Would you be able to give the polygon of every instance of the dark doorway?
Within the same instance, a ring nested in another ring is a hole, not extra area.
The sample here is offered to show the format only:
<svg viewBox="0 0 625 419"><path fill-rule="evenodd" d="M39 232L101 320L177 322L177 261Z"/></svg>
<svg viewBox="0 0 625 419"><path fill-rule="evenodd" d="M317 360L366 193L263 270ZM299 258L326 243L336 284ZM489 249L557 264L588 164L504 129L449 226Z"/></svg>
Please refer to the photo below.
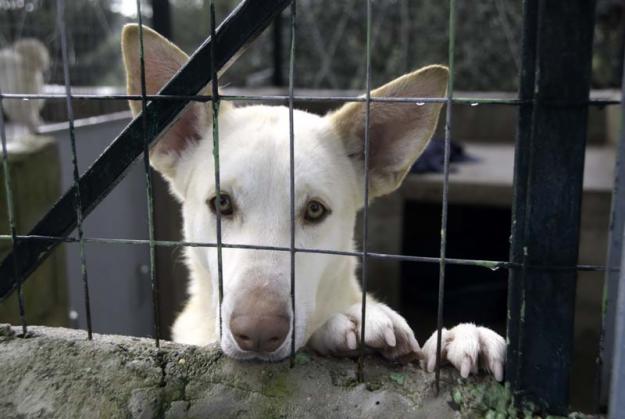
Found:
<svg viewBox="0 0 625 419"><path fill-rule="evenodd" d="M507 269L494 271L483 267L455 265L447 265L444 310L444 327L451 327L460 322L470 322L489 327L505 336L507 296ZM509 208L460 205L450 205L448 215L447 242L447 257L454 258L508 261L511 212ZM424 342L436 328L439 265L435 263L425 263L403 262L401 268L401 310L415 332L420 343ZM438 257L440 248L441 204L436 204L408 201L405 207L403 246L402 254Z"/></svg>

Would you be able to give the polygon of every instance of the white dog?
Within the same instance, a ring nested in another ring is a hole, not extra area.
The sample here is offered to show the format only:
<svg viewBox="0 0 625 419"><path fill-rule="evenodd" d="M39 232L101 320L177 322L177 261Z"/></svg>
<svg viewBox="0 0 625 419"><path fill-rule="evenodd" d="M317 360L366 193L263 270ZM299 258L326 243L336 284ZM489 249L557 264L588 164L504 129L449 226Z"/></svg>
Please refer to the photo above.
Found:
<svg viewBox="0 0 625 419"><path fill-rule="evenodd" d="M290 247L289 114L287 107L251 106L236 108L227 102L220 104L219 121L221 200L217 202L215 189L211 105L198 102L191 104L151 150L151 164L165 177L182 205L185 239L190 242L216 242L216 207L222 214L223 243ZM279 360L289 356L291 336L295 333L296 349L306 345L323 354L350 355L357 349L361 322L361 291L356 276L356 257L297 252L295 263L295 328L290 300L290 256L288 252L231 248L223 248L222 350L229 356L240 359ZM324 117L294 110L295 162L296 247L348 251L354 250L353 232L357 213L363 206L363 150L365 103L350 103ZM432 136L442 104L415 105L377 102L370 105L370 198L395 191ZM217 249L204 247L186 248L186 263L190 273L189 300L173 326L173 337L176 342L203 345L219 341L218 274ZM397 312L368 296L365 344L391 359L419 358L430 372L435 366L436 332L421 349L410 327ZM505 345L503 338L490 330L467 323L443 332L443 360L452 362L465 376L482 366L502 380ZM155 32L144 27L144 42L147 94L155 94L189 58L182 51ZM449 73L444 66L429 66L399 78L372 92L373 97L444 97ZM141 94L138 27L130 24L123 29L122 44L129 94ZM141 101L130 101L134 115L141 111Z"/></svg>
<svg viewBox="0 0 625 419"><path fill-rule="evenodd" d="M48 69L50 65L50 58L47 48L39 40L32 38L25 38L16 42L12 47L0 50L0 88L3 93L34 94L41 93L44 85L44 79L43 75ZM45 101L41 99L35 99L27 101L12 99L3 100L3 109L12 122L26 126L31 132L35 132L41 123L40 113Z"/></svg>

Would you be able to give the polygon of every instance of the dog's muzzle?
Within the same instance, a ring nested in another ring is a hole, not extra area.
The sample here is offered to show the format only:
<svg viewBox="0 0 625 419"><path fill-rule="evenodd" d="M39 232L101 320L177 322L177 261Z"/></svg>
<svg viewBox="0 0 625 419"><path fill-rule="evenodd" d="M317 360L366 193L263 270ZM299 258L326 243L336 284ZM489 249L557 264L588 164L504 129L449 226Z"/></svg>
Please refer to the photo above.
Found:
<svg viewBox="0 0 625 419"><path fill-rule="evenodd" d="M280 348L288 335L290 330L290 321L291 317L283 298L272 292L262 289L255 289L249 291L237 301L229 322L230 331L236 343L241 350L261 354L269 354Z"/></svg>

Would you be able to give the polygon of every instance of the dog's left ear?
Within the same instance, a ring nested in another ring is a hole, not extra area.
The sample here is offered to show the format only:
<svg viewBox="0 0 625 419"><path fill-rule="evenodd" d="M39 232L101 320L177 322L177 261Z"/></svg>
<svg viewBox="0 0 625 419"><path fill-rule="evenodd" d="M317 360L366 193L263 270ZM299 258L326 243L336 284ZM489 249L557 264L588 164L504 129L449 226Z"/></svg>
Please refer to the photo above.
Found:
<svg viewBox="0 0 625 419"><path fill-rule="evenodd" d="M370 106L369 127L369 162L370 198L387 194L398 188L410 168L426 147L436 127L442 103L426 103L419 106L415 103L371 102ZM371 97L421 97L425 98L436 97L441 98L446 95L448 76L448 70L445 66L431 65L405 75L371 92ZM351 102L328 116L345 145L346 151L355 164L359 173L363 171L366 104L362 102Z"/></svg>
<svg viewBox="0 0 625 419"><path fill-rule="evenodd" d="M212 115L210 105L202 102L194 102L189 104L176 121L164 132L160 136L158 141L152 148L150 152L150 164L170 181L174 179L177 167L181 154L189 149L207 133L212 122ZM147 26L143 26L144 60L146 94L154 96L171 79L188 60L188 56L175 45ZM122 54L127 77L127 92L131 95L138 95L142 94L140 55L139 26L135 24L124 25L121 38ZM141 112L142 106L141 101L130 100L129 104L134 116ZM233 105L225 101L220 108L222 113L227 111ZM210 87L206 86L200 94L210 94Z"/></svg>

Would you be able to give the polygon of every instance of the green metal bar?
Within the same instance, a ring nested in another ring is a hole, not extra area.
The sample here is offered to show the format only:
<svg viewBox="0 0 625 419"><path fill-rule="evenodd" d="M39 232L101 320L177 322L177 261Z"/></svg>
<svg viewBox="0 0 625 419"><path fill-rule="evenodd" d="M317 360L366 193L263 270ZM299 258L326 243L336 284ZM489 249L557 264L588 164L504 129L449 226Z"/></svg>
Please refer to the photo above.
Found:
<svg viewBox="0 0 625 419"><path fill-rule="evenodd" d="M370 116L372 72L371 69L371 48L372 7L371 0L366 0L366 83L365 106L365 112L364 159L364 192L363 215L362 238L361 273L361 290L362 294L361 303L361 324L359 340L359 353L357 367L357 377L360 382L364 382L364 357L365 353L366 307L367 277L368 245L368 216L369 194L369 160L370 138Z"/></svg>
<svg viewBox="0 0 625 419"><path fill-rule="evenodd" d="M453 97L452 103L472 106L483 105L502 105L519 106L527 103L519 99L487 98ZM220 101L250 101L288 103L289 95L220 95ZM293 99L297 102L334 102L338 103L357 102L365 102L366 98L358 96L327 96L323 95L315 96L296 95ZM372 97L370 102L415 103L447 103L447 98L417 97ZM591 99L575 103L571 102L565 102L555 99L549 104L562 107L576 107L584 105L600 107L620 105L623 101L610 99ZM174 101L185 100L203 102L211 101L211 95L175 95L159 94L157 95L145 95L149 101ZM99 101L116 100L142 100L142 96L124 94L112 95L81 94L72 96L73 100ZM56 100L65 99L65 95L51 94L0 94L0 98L11 100L36 99Z"/></svg>
<svg viewBox="0 0 625 419"><path fill-rule="evenodd" d="M447 90L444 148L444 176L442 200L441 223L440 259L439 268L438 296L437 309L437 336L435 382L436 392L438 394L440 390L440 370L442 362L442 336L445 287L446 261L447 230L448 210L449 178L450 154L450 148L452 125L452 109L455 63L455 44L456 0L450 0L449 5L449 29L448 54L449 74Z"/></svg>
<svg viewBox="0 0 625 419"><path fill-rule="evenodd" d="M506 261L451 258L446 258L446 264L473 266L480 267L494 271L501 269L520 269L550 271L573 271L604 272L608 271L619 272L619 267L609 267L601 265L590 265L586 264L565 266L549 265L527 265ZM391 254L372 252L368 252L369 257L381 259L422 263L440 263L440 258L411 255ZM132 239L84 237L85 242L104 244L143 245L149 245L149 240L141 239ZM77 243L79 239L72 237L27 235L16 235L16 240L25 241L51 241L61 243ZM155 246L164 247L216 247L218 243L154 240ZM353 251L343 251L328 249L296 248L294 252L362 257L363 252ZM282 251L290 251L290 247L239 244L231 243L222 243L222 248L231 248L253 250ZM11 241L12 235L0 235L0 240Z"/></svg>
<svg viewBox="0 0 625 419"><path fill-rule="evenodd" d="M152 295L154 331L155 347L160 348L160 317L159 284L155 269L155 248L154 241L155 237L154 218L154 199L152 179L152 173L150 165L149 143L147 133L149 128L147 124L147 120L145 117L142 121L143 153L144 169L146 189L148 227L149 247L149 273L152 291ZM147 103L146 94L147 96L145 69L145 61L143 31L143 23L141 9L141 0L137 0L136 4L139 27L140 74L141 76L142 113L146 113Z"/></svg>
<svg viewBox="0 0 625 419"><path fill-rule="evenodd" d="M222 227L221 200L220 162L219 141L219 112L220 102L218 86L218 78L217 71L214 65L214 47L211 47L211 77L213 81L211 86L212 92L212 98L211 102L212 108L212 128L214 171L214 175L217 205L215 205L216 215L216 228L218 275L218 294L219 330L220 342L223 335L223 327L222 306L224 293L223 290L223 270L222 247ZM210 0L209 6L210 12L210 21L211 37L215 37L215 9L214 0Z"/></svg>
<svg viewBox="0 0 625 419"><path fill-rule="evenodd" d="M296 217L295 214L295 180L294 145L295 141L294 126L294 116L293 112L294 104L294 79L295 57L296 14L296 0L293 0L290 10L290 20L289 75L288 85L289 95L289 156L290 164L289 168L290 184L290 286L290 291L292 315L291 336L291 344L290 367L295 366L296 320L295 293L295 226Z"/></svg>
<svg viewBox="0 0 625 419"><path fill-rule="evenodd" d="M79 248L81 275L83 286L84 300L86 315L87 331L88 339L92 340L92 327L90 301L88 275L84 237L83 226L84 215L79 173L77 156L71 88L66 28L64 12L64 0L57 0L57 28L60 36L63 65L64 81L66 97L66 107L68 118L69 132L72 157L73 175L74 185L73 189L74 201L73 205L76 217L76 226L79 242Z"/></svg>

